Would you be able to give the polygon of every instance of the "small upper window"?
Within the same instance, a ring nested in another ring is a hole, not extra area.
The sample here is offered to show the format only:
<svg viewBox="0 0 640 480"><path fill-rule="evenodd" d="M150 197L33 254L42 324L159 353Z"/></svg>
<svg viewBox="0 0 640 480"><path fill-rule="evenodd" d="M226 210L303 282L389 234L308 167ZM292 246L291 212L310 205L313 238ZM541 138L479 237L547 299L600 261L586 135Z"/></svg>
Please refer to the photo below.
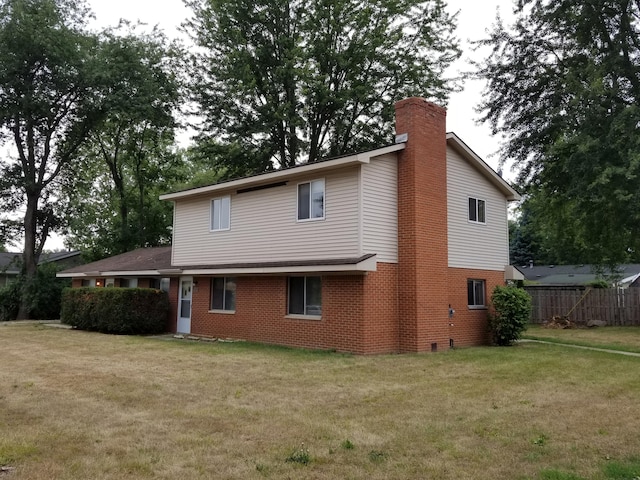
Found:
<svg viewBox="0 0 640 480"><path fill-rule="evenodd" d="M468 307L485 307L485 280L478 280L470 279L467 281L468 293Z"/></svg>
<svg viewBox="0 0 640 480"><path fill-rule="evenodd" d="M210 227L211 231L230 230L230 199L229 195L224 197L218 198L211 201L211 217L210 219L211 223Z"/></svg>
<svg viewBox="0 0 640 480"><path fill-rule="evenodd" d="M485 223L485 219L486 205L485 200L481 200L476 198L469 198L469 210L468 217L469 221L479 223Z"/></svg>
<svg viewBox="0 0 640 480"><path fill-rule="evenodd" d="M325 183L323 179L299 184L298 187L298 220L320 219L324 218L324 203Z"/></svg>

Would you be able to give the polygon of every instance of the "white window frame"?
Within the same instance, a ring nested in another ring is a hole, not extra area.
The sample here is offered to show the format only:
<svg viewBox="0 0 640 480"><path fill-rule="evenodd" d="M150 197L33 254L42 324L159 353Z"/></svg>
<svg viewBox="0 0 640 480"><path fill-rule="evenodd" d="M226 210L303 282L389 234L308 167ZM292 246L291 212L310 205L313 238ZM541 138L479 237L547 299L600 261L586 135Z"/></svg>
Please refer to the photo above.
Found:
<svg viewBox="0 0 640 480"><path fill-rule="evenodd" d="M324 220L326 216L326 182L324 177L312 180L298 183L296 190L296 218L298 222L304 222ZM322 192L323 196L322 217L312 217L313 205L313 197L312 193L313 189L313 184L322 182ZM299 209L300 205L300 186L309 184L309 218L300 218L300 213Z"/></svg>
<svg viewBox="0 0 640 480"><path fill-rule="evenodd" d="M467 279L467 285L468 309L486 309L486 281L483 279L473 279L469 278L471 279ZM476 298L476 285L482 285L482 299ZM473 304L469 303L469 290L470 286L472 288L473 296ZM477 303L480 299L482 303Z"/></svg>
<svg viewBox="0 0 640 480"><path fill-rule="evenodd" d="M467 219L469 223L480 224L486 224L487 210L487 204L486 200L476 197L468 197L467 204L468 207L467 212ZM471 214L472 212L470 203L471 199L475 201L475 220L471 219ZM480 208L479 207L481 201L484 207L483 210L483 221L479 220L480 214Z"/></svg>
<svg viewBox="0 0 640 480"><path fill-rule="evenodd" d="M225 195L227 196L218 197L211 200L210 205L210 232L223 231L230 230L231 216L231 199L230 195ZM227 211L227 217L228 223L222 226L219 218L217 226L214 223L216 219L214 218L215 208L216 202L219 202L221 212L224 207L226 199Z"/></svg>
<svg viewBox="0 0 640 480"><path fill-rule="evenodd" d="M236 277L223 277L212 277L210 283L210 302L209 306L210 308L209 312L221 313L234 314L236 306L235 303L236 299L234 294L234 302L233 309L227 308L226 301L226 297L224 293L227 289L227 284L230 280L235 283L237 289L237 281ZM214 281L218 278L223 278L223 287L222 304L222 308L218 309L213 307L214 294Z"/></svg>

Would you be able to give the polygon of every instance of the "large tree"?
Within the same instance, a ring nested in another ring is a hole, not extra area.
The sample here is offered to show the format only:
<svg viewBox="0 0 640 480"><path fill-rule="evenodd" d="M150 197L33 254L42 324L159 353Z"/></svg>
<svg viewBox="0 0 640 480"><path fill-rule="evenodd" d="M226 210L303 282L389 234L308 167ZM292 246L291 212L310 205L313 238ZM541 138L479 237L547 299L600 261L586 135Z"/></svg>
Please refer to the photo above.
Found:
<svg viewBox="0 0 640 480"><path fill-rule="evenodd" d="M535 198L548 232L554 232L556 242L563 245L571 257L598 264L614 264L638 257L640 250L640 102L640 0L519 0L514 10L516 17L514 24L508 26L499 21L483 45L491 49L491 54L480 64L479 76L487 81L487 90L480 108L495 133L502 133L507 137L502 152L503 159L515 161L520 170L519 179L531 197Z"/></svg>
<svg viewBox="0 0 640 480"><path fill-rule="evenodd" d="M454 35L455 19L446 12L444 0L186 0L194 15L185 27L197 47L190 72L197 111L202 117L200 147L223 167L226 177L281 167L389 143L394 102L406 96L419 95L444 103L455 85L444 77L444 71L460 54Z"/></svg>
<svg viewBox="0 0 640 480"><path fill-rule="evenodd" d="M37 272L37 261L49 232L59 226L59 214L56 201L56 183L72 161L78 149L100 117L102 111L93 93L96 39L85 32L85 20L88 12L82 0L2 0L0 6L0 139L9 152L0 159L1 208L5 236L12 237L24 236L23 266L27 287ZM25 287L18 318L25 318L29 315ZM23 214L21 221L15 222L15 214Z"/></svg>
<svg viewBox="0 0 640 480"><path fill-rule="evenodd" d="M93 131L79 152L79 160L71 173L66 191L70 200L68 211L69 231L68 243L72 246L84 250L88 258L95 259L128 251L135 248L170 243L171 205L158 200L158 195L182 179L181 158L175 151L176 116L181 97L176 65L177 50L174 45L169 44L163 34L156 30L146 34L138 34L135 27L124 25L119 29L102 33L100 40L100 56L103 60L102 81L107 88L102 92L105 116Z"/></svg>

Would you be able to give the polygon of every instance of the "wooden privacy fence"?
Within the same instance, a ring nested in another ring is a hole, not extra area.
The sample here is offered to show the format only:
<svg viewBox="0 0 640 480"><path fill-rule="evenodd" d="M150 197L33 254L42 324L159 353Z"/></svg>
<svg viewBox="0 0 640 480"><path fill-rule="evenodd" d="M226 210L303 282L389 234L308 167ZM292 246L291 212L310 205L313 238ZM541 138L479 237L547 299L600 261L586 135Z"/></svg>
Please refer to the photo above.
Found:
<svg viewBox="0 0 640 480"><path fill-rule="evenodd" d="M532 296L532 315L531 322L538 324L551 320L555 316L568 316L569 320L578 324L585 324L591 320L599 320L604 321L609 325L619 326L640 325L640 288L614 289L616 288L602 289L583 287L548 287L528 286L524 288Z"/></svg>

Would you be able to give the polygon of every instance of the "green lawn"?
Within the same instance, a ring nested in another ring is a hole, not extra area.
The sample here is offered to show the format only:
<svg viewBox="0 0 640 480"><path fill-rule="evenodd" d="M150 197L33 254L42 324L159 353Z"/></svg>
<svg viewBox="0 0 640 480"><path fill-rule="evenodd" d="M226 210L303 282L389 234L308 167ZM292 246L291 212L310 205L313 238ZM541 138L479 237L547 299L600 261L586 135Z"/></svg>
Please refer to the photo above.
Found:
<svg viewBox="0 0 640 480"><path fill-rule="evenodd" d="M35 326L0 326L0 465L15 469L0 478L39 479L261 479L557 479L633 479L640 476L640 358L530 343L508 348L471 348L433 354L360 357L237 343L203 343L105 335Z"/></svg>
<svg viewBox="0 0 640 480"><path fill-rule="evenodd" d="M530 325L525 333L524 338L534 339L562 343L612 349L640 353L640 327L610 327L612 326L593 328L559 329L551 329L536 325Z"/></svg>

